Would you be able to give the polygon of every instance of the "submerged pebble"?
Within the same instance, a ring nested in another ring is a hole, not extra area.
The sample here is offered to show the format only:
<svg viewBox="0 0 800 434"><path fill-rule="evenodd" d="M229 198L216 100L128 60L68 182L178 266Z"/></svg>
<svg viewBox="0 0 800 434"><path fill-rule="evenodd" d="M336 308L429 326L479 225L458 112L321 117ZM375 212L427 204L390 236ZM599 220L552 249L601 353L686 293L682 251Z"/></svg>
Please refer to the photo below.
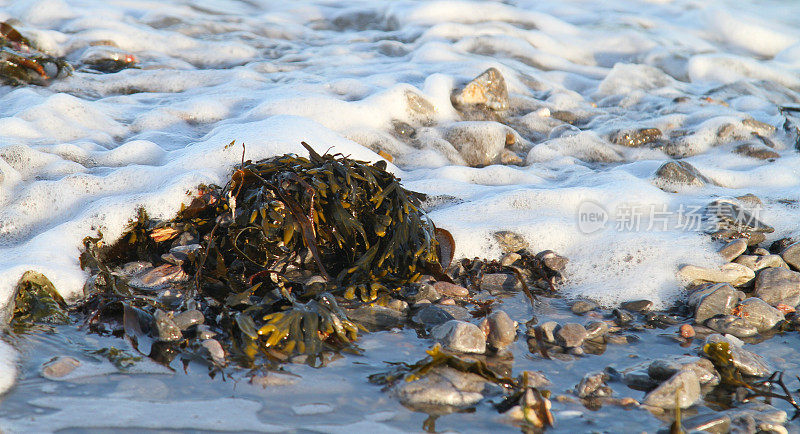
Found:
<svg viewBox="0 0 800 434"><path fill-rule="evenodd" d="M71 373L82 364L80 361L74 358L66 356L61 356L55 358L41 366L41 374L44 378L51 379L59 379Z"/></svg>
<svg viewBox="0 0 800 434"><path fill-rule="evenodd" d="M452 351L466 353L476 353L481 354L485 352L486 348L486 335L476 325L463 321L452 320L432 328L431 336L440 343L446 349Z"/></svg>
<svg viewBox="0 0 800 434"><path fill-rule="evenodd" d="M674 409L676 405L682 408L687 408L699 401L701 389L699 380L695 371L687 368L676 373L653 390L646 395L642 402L643 404L666 409Z"/></svg>

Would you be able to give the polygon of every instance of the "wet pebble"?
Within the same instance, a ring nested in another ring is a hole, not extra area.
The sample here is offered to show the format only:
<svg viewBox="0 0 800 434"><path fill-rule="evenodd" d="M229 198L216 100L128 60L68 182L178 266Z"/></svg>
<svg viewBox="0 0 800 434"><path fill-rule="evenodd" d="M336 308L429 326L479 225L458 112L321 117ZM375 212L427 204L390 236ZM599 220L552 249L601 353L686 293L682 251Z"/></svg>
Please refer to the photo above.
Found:
<svg viewBox="0 0 800 434"><path fill-rule="evenodd" d="M486 348L486 337L481 329L474 324L463 321L452 320L432 328L431 336L437 341L446 349L452 351L466 353L476 353L481 354L485 352Z"/></svg>
<svg viewBox="0 0 800 434"><path fill-rule="evenodd" d="M691 265L686 265L680 268L679 275L685 279L692 281L701 281L719 283L729 283L735 286L743 285L755 278L755 274L753 270L743 265L735 263L727 263L718 268L708 268Z"/></svg>
<svg viewBox="0 0 800 434"><path fill-rule="evenodd" d="M405 312L409 307L409 305L406 301L397 299L392 299L388 304L387 302L387 307L394 309L401 312Z"/></svg>
<svg viewBox="0 0 800 434"><path fill-rule="evenodd" d="M472 406L484 398L482 393L485 388L485 382L482 377L475 374L461 372L449 367L434 367L423 377L414 381L401 381L392 389L392 393L396 396L401 403L412 408L416 408L434 405L446 405L458 407Z"/></svg>
<svg viewBox="0 0 800 434"><path fill-rule="evenodd" d="M467 309L461 306L457 305L438 305L438 307L451 315L454 319L462 321L470 321L473 317Z"/></svg>
<svg viewBox="0 0 800 434"><path fill-rule="evenodd" d="M43 377L49 379L59 379L71 373L82 364L80 361L72 357L66 356L60 356L49 361L43 365L40 372Z"/></svg>
<svg viewBox="0 0 800 434"><path fill-rule="evenodd" d="M581 398L594 397L602 397L611 396L612 392L611 388L606 384L609 378L608 374L601 372L594 372L592 373L587 373L575 387L575 392L577 396Z"/></svg>
<svg viewBox="0 0 800 434"><path fill-rule="evenodd" d="M508 252L501 257L500 264L503 266L510 266L523 257L519 254L515 252Z"/></svg>
<svg viewBox="0 0 800 434"><path fill-rule="evenodd" d="M779 310L760 299L756 297L750 297L741 302L738 308L739 314L746 323L756 328L760 333L774 328L778 323L784 319L784 315Z"/></svg>
<svg viewBox="0 0 800 434"><path fill-rule="evenodd" d="M797 306L800 302L800 273L794 272L784 268L768 268L760 271L755 283L755 290L754 295L758 297L773 306L782 303L791 306Z"/></svg>
<svg viewBox="0 0 800 434"><path fill-rule="evenodd" d="M561 272L565 270L568 263L568 259L555 253L554 251L550 250L546 250L541 252L536 255L537 259L543 262L545 266L551 270L558 272Z"/></svg>
<svg viewBox="0 0 800 434"><path fill-rule="evenodd" d="M784 261L796 270L800 270L800 242L797 242L786 247L782 250L780 254Z"/></svg>
<svg viewBox="0 0 800 434"><path fill-rule="evenodd" d="M489 165L498 162L501 153L505 147L505 141L509 128L497 122L485 121L467 121L454 123L444 133L444 138L454 147L469 166L480 167Z"/></svg>
<svg viewBox="0 0 800 434"><path fill-rule="evenodd" d="M221 345L217 340L213 339L205 339L201 344L204 349L208 352L214 362L220 365L225 365L225 352Z"/></svg>
<svg viewBox="0 0 800 434"><path fill-rule="evenodd" d="M192 258L201 250L201 246L198 244L192 244L190 245L182 245L173 247L170 251L162 255L161 259L166 262L176 265L181 265Z"/></svg>
<svg viewBox="0 0 800 434"><path fill-rule="evenodd" d="M505 311L499 310L489 315L482 323L481 327L484 331L486 335L487 343L492 347L496 349L502 349L511 345L515 341L517 323L511 319Z"/></svg>
<svg viewBox="0 0 800 434"><path fill-rule="evenodd" d="M583 325L575 323L567 323L555 330L555 339L559 344L568 348L579 347L583 343L587 336L587 332Z"/></svg>
<svg viewBox="0 0 800 434"><path fill-rule="evenodd" d="M430 327L441 324L454 319L453 315L444 310L439 306L428 305L428 306L423 307L412 317L412 321L418 324Z"/></svg>
<svg viewBox="0 0 800 434"><path fill-rule="evenodd" d="M761 256L755 255L741 255L734 261L737 263L745 266L755 271L757 271L766 268L788 268L788 267L780 255L765 255Z"/></svg>
<svg viewBox="0 0 800 434"><path fill-rule="evenodd" d="M703 385L707 384L714 385L718 384L720 379L711 361L707 359L693 356L680 356L670 359L662 359L653 361L648 367L648 375L656 381L665 381L681 370L693 370L697 376L699 382Z"/></svg>
<svg viewBox="0 0 800 434"><path fill-rule="evenodd" d="M501 250L505 253L511 253L520 251L524 249L528 248L528 244L524 237L521 235L511 231L498 231L493 234L494 239L497 241Z"/></svg>
<svg viewBox="0 0 800 434"><path fill-rule="evenodd" d="M492 67L486 70L464 86L463 88L455 90L451 96L451 100L454 106L479 105L484 105L490 109L500 111L508 109L508 93L504 78L498 69Z"/></svg>
<svg viewBox="0 0 800 434"><path fill-rule="evenodd" d="M747 247L747 241L743 239L737 239L728 243L719 250L718 252L726 261L731 262L741 255L746 251Z"/></svg>
<svg viewBox="0 0 800 434"><path fill-rule="evenodd" d="M701 324L710 318L718 314L727 315L731 314L739 299L738 292L731 286L726 283L721 285L716 285L700 290L706 292L697 295L694 299L690 300L690 305L696 300L695 317L695 321ZM701 297L698 301L697 297Z"/></svg>
<svg viewBox="0 0 800 434"><path fill-rule="evenodd" d="M596 309L600 306L598 304L592 301L584 300L578 300L573 303L571 307L571 311L576 314L583 314Z"/></svg>
<svg viewBox="0 0 800 434"><path fill-rule="evenodd" d="M217 334L208 326L200 323L197 327L197 337L200 341L205 340L212 339Z"/></svg>
<svg viewBox="0 0 800 434"><path fill-rule="evenodd" d="M623 309L634 312L642 312L649 311L653 304L653 302L649 300L638 300L621 303L620 307Z"/></svg>
<svg viewBox="0 0 800 434"><path fill-rule="evenodd" d="M741 338L753 336L759 333L756 327L748 323L745 319L735 315L719 315L705 321L706 326L722 334L729 334Z"/></svg>
<svg viewBox="0 0 800 434"><path fill-rule="evenodd" d="M587 334L585 339L589 340L597 339L602 337L608 333L610 327L606 322L602 321L593 321L585 327Z"/></svg>
<svg viewBox="0 0 800 434"><path fill-rule="evenodd" d="M144 271L133 277L129 282L130 285L142 288L156 288L169 283L178 282L183 282L189 280L189 275L184 272L181 266L170 264L164 264L150 270Z"/></svg>
<svg viewBox="0 0 800 434"><path fill-rule="evenodd" d="M555 343L555 329L559 326L557 322L550 321L544 323L539 326L542 336L543 340L550 343Z"/></svg>
<svg viewBox="0 0 800 434"><path fill-rule="evenodd" d="M176 326L181 330L185 330L190 327L197 324L203 324L205 320L204 316L201 311L194 309L182 312L174 316L173 320Z"/></svg>
<svg viewBox="0 0 800 434"><path fill-rule="evenodd" d="M439 295L447 297L460 298L464 298L469 296L469 290L459 285L443 281L437 281L433 286L436 291Z"/></svg>
<svg viewBox="0 0 800 434"><path fill-rule="evenodd" d="M612 313L615 319L615 323L620 326L628 324L634 320L633 315L629 312L625 310L621 309L613 309Z"/></svg>
<svg viewBox="0 0 800 434"><path fill-rule="evenodd" d="M710 181L702 175L694 166L687 162L678 160L667 162L660 166L655 175L654 184L660 188L670 191L674 191L674 187L681 185L701 187Z"/></svg>
<svg viewBox="0 0 800 434"><path fill-rule="evenodd" d="M680 326L679 331L680 336L687 339L692 338L696 335L696 333L693 327L689 324L684 324Z"/></svg>
<svg viewBox="0 0 800 434"><path fill-rule="evenodd" d="M154 314L154 318L159 340L169 342L180 340L182 337L181 329L176 324L171 316L159 308Z"/></svg>
<svg viewBox="0 0 800 434"><path fill-rule="evenodd" d="M780 156L777 152L765 146L751 143L746 143L736 147L733 152L737 154L757 159L766 160L779 158Z"/></svg>
<svg viewBox="0 0 800 434"><path fill-rule="evenodd" d="M732 336L723 336L719 334L713 334L706 337L704 344L723 342L728 342L734 361L734 366L738 368L743 374L751 376L765 376L772 372L771 368L765 363L762 357L744 348L742 341ZM700 346L700 356L707 357Z"/></svg>
<svg viewBox="0 0 800 434"><path fill-rule="evenodd" d="M421 301L426 300L433 303L439 300L441 296L434 286L428 283L421 284L417 293L408 298L413 303L418 303Z"/></svg>
<svg viewBox="0 0 800 434"><path fill-rule="evenodd" d="M696 373L692 370L686 369L678 372L646 395L642 403L646 405L667 409L674 409L677 401L677 405L681 408L687 408L699 401L701 392L700 383Z"/></svg>
<svg viewBox="0 0 800 434"><path fill-rule="evenodd" d="M480 289L491 293L515 290L521 290L522 288L521 284L515 275L503 273L493 273L484 275L481 279L480 284Z"/></svg>

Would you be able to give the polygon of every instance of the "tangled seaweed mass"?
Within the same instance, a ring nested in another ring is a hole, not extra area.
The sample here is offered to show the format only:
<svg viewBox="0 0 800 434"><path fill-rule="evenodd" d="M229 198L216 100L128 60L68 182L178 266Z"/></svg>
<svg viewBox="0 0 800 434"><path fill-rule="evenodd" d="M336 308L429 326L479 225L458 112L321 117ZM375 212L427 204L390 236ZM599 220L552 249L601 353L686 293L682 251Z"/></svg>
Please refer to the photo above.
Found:
<svg viewBox="0 0 800 434"><path fill-rule="evenodd" d="M245 161L234 171L228 185L202 187L199 196L174 219L163 223L149 220L143 213L127 234L114 245L106 245L101 238L86 238L82 264L94 276L87 288L87 298L80 308L96 332L128 335L143 350L141 343L151 335L161 340L152 358L171 361L164 353L177 355L180 350L191 349L191 340L184 339L179 323L194 315L195 321L210 327L226 345L225 351L246 366L252 366L258 353L278 362L294 355L321 356L323 350L346 348L358 336L358 326L349 320L338 303L385 303L404 283L416 281L423 270L439 270L434 226L419 209L419 197L403 188L396 177L385 170L385 162L371 164L335 155L320 155L307 145L311 158L286 155L255 162ZM209 358L224 365L222 356ZM173 317L167 311L183 312Z"/></svg>
<svg viewBox="0 0 800 434"><path fill-rule="evenodd" d="M46 85L54 78L70 75L73 68L63 59L54 57L38 49L26 38L8 23L2 22L0 26L0 81L4 84L18 85L28 83L42 85Z"/></svg>

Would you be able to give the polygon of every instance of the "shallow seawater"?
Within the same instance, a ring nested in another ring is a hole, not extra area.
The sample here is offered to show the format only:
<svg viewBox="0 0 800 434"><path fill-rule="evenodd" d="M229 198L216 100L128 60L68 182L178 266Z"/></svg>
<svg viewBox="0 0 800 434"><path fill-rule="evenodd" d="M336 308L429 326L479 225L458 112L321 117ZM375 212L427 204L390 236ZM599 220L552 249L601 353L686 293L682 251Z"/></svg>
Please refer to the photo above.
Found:
<svg viewBox="0 0 800 434"><path fill-rule="evenodd" d="M609 307L626 300L648 299L665 309L683 296L683 286L674 273L681 264L711 265L721 263L715 243L699 230L653 225L653 212L667 211L673 220L683 210L701 207L715 199L753 193L763 201L758 217L775 228L764 243L800 234L800 155L797 150L800 117L779 108L800 105L800 3L789 1L680 0L650 1L350 1L122 1L0 0L0 21L9 20L41 48L78 65L93 47L111 45L140 59L139 68L104 75L82 70L47 87L0 87L0 308L7 310L18 278L31 268L45 274L68 300L81 297L86 276L77 262L83 237L100 234L113 241L142 206L154 218L171 218L199 184L223 184L242 156L242 142L248 159L255 160L289 152L305 153L299 142L375 162L379 151L394 157L389 167L411 189L433 196L428 215L455 236L457 257L499 258L502 250L492 234L503 229L522 235L534 251L552 249L570 259L562 295L591 298ZM147 361L136 364L137 373L120 373L89 353L109 345L130 350L124 341L90 336L73 326L58 326L54 331L7 339L19 353L0 346L0 390L16 385L0 399L0 429L7 431L215 430L226 431L421 431L427 416L409 411L366 379L387 368L384 362L417 361L431 344L411 330L367 334L360 342L364 355L346 355L321 370L294 364L286 369L299 376L294 386L254 387L234 371L231 378L210 378L204 365L173 366L174 372ZM463 121L449 100L451 91L492 66L506 77L510 109L503 121L469 125L473 134L487 139L513 128L515 163L471 167L447 139L449 129ZM526 368L546 372L556 395L574 387L584 373L610 366L621 369L667 354L695 353L697 346L679 347L671 330L642 332L639 342L564 363L530 354L521 338L514 346L514 374ZM606 407L588 413L581 404L553 401L557 432L656 430L664 424L645 411ZM484 403L473 412L438 417L437 431L516 430ZM664 162L681 156L711 182L667 193L654 185L654 173ZM546 299L532 311L523 297L514 297L502 306L521 324L535 314L540 322L572 318L564 299ZM753 346L777 368L796 372L797 335L784 335ZM72 355L90 366L84 377L56 383L38 376L41 364L58 355ZM612 142L620 131L659 127L672 147L628 147ZM753 133L767 137L777 158L757 159L733 151L743 145L765 146ZM589 209L606 216L601 227L581 227L581 211ZM644 395L612 382L616 397ZM647 218L630 227L625 210ZM415 130L413 137L397 130L398 121Z"/></svg>

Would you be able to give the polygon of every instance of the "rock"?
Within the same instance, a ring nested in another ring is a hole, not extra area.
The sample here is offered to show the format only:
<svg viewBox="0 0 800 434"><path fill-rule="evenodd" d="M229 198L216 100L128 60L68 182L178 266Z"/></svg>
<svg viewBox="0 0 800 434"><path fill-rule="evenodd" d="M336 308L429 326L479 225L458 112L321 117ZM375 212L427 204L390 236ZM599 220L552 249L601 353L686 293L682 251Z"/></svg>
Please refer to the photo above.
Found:
<svg viewBox="0 0 800 434"><path fill-rule="evenodd" d="M61 356L50 360L42 366L40 373L44 378L53 380L61 378L71 373L82 364L79 360L68 356Z"/></svg>
<svg viewBox="0 0 800 434"><path fill-rule="evenodd" d="M750 255L742 255L736 258L735 262L756 271L766 268L789 268L781 257L780 255L769 255L762 256Z"/></svg>
<svg viewBox="0 0 800 434"><path fill-rule="evenodd" d="M493 236L498 243L501 250L505 253L511 253L520 251L528 248L528 242L520 235L510 231L498 231L493 234Z"/></svg>
<svg viewBox="0 0 800 434"><path fill-rule="evenodd" d="M481 327L484 331L486 335L487 343L495 349L502 349L512 344L515 340L517 323L510 318L506 312L499 310L489 315L483 322Z"/></svg>
<svg viewBox="0 0 800 434"><path fill-rule="evenodd" d="M744 418L750 418L757 424L773 424L783 426L788 420L786 412L766 403L758 402L750 402L741 404L734 408L729 409L724 412L735 424ZM750 432L757 432L755 430Z"/></svg>
<svg viewBox="0 0 800 434"><path fill-rule="evenodd" d="M760 271L755 283L755 290L754 295L760 298L769 304L775 306L780 303L796 307L800 302L800 273L791 271L784 268L768 268Z"/></svg>
<svg viewBox="0 0 800 434"><path fill-rule="evenodd" d="M418 324L430 327L441 324L454 319L453 315L444 310L439 306L428 305L422 308L412 317L412 321Z"/></svg>
<svg viewBox="0 0 800 434"><path fill-rule="evenodd" d="M454 124L445 130L444 139L451 143L463 158L467 165L474 167L480 167L498 163L500 154L504 150L506 137L509 131L508 127L497 122L487 121L463 121Z"/></svg>
<svg viewBox="0 0 800 434"><path fill-rule="evenodd" d="M723 342L728 342L734 361L734 366L740 370L743 374L758 377L769 375L772 371L770 367L765 363L762 357L751 352L743 348L742 342L734 337L730 336L723 336L719 334L714 334L707 336L704 344ZM700 354L703 358L708 356L702 351L704 345L700 347Z"/></svg>
<svg viewBox="0 0 800 434"><path fill-rule="evenodd" d="M406 301L397 299L392 299L388 304L387 302L387 307L401 312L405 312L409 309L409 305Z"/></svg>
<svg viewBox="0 0 800 434"><path fill-rule="evenodd" d="M405 315L400 311L389 307L377 306L362 306L355 309L350 309L346 311L348 318L365 326L371 330L383 330L392 328L402 326L405 321Z"/></svg>
<svg viewBox="0 0 800 434"><path fill-rule="evenodd" d="M689 162L677 160L679 161L672 161L662 164L656 172L653 183L660 188L669 191L674 191L674 187L682 185L689 186L701 187L707 183L710 183L709 179L704 176L693 166Z"/></svg>
<svg viewBox="0 0 800 434"><path fill-rule="evenodd" d="M255 385L260 386L263 388L281 386L288 386L297 383L298 377L288 375L270 371L265 374L258 374L250 377L249 383Z"/></svg>
<svg viewBox="0 0 800 434"><path fill-rule="evenodd" d="M500 264L507 267L512 265L517 261L521 259L522 257L519 253L513 252L508 252L503 255L500 261Z"/></svg>
<svg viewBox="0 0 800 434"><path fill-rule="evenodd" d="M649 300L638 300L621 303L620 307L623 309L634 312L642 312L649 311L653 304L653 302Z"/></svg>
<svg viewBox="0 0 800 434"><path fill-rule="evenodd" d="M692 281L701 281L719 283L729 283L734 286L739 286L749 282L756 276L753 270L743 265L735 263L727 263L717 269L700 267L692 265L685 265L679 269L679 275L683 278Z"/></svg>
<svg viewBox="0 0 800 434"><path fill-rule="evenodd" d="M625 336L614 334L607 334L603 337L606 344L619 345L625 345L629 343L628 338Z"/></svg>
<svg viewBox="0 0 800 434"><path fill-rule="evenodd" d="M464 298L469 296L469 290L459 285L454 284L444 281L437 281L433 286L439 295L446 297L459 298Z"/></svg>
<svg viewBox="0 0 800 434"><path fill-rule="evenodd" d="M765 146L751 143L746 143L738 146L733 150L734 153L745 156L762 160L775 159L779 158L780 156L777 152Z"/></svg>
<svg viewBox="0 0 800 434"><path fill-rule="evenodd" d="M602 321L595 321L590 323L585 327L587 332L586 339L589 340L600 338L604 336L608 332L610 327L606 322Z"/></svg>
<svg viewBox="0 0 800 434"><path fill-rule="evenodd" d="M220 365L225 365L225 352L221 345L217 340L213 339L207 339L201 342L201 346L208 352L214 362Z"/></svg>
<svg viewBox="0 0 800 434"><path fill-rule="evenodd" d="M414 408L418 408L433 405L463 407L474 405L482 399L485 386L485 380L476 374L464 373L449 367L440 366L432 369L423 377L414 381L399 381L392 390L392 394L404 405Z"/></svg>
<svg viewBox="0 0 800 434"><path fill-rule="evenodd" d="M564 271L569 260L566 257L560 256L551 250L546 250L541 252L536 255L537 259L543 262L545 266L551 270L558 272Z"/></svg>
<svg viewBox="0 0 800 434"><path fill-rule="evenodd" d="M559 344L568 348L579 347L583 342L586 339L587 333L586 329L582 325L575 323L566 323L555 331L555 339Z"/></svg>
<svg viewBox="0 0 800 434"><path fill-rule="evenodd" d="M704 323L707 319L719 314L726 315L730 315L738 302L739 298L737 291L727 284L711 286L713 291L702 297L697 304L695 310L695 321L700 324Z"/></svg>
<svg viewBox="0 0 800 434"><path fill-rule="evenodd" d="M559 326L557 322L550 321L544 323L539 326L542 336L543 340L549 343L555 343L555 329Z"/></svg>
<svg viewBox="0 0 800 434"><path fill-rule="evenodd" d="M596 397L602 397L611 396L612 392L611 388L606 384L609 378L608 374L601 372L596 372L592 373L587 373L575 387L575 393L579 398Z"/></svg>
<svg viewBox="0 0 800 434"><path fill-rule="evenodd" d="M516 276L512 274L500 273L492 273L490 274L486 274L481 278L480 285L481 290L487 291L491 293L515 290L522 290L522 285Z"/></svg>
<svg viewBox="0 0 800 434"><path fill-rule="evenodd" d="M432 328L431 336L440 343L445 349L456 352L481 354L485 352L486 348L486 337L479 327L473 324L462 321L452 320Z"/></svg>
<svg viewBox="0 0 800 434"><path fill-rule="evenodd" d="M202 324L198 324L196 330L197 334L197 338L202 341L203 340L212 339L216 334L209 326Z"/></svg>
<svg viewBox="0 0 800 434"><path fill-rule="evenodd" d="M755 326L751 325L743 318L733 315L719 315L705 321L706 326L722 334L729 334L740 338L753 336L759 333Z"/></svg>
<svg viewBox="0 0 800 434"><path fill-rule="evenodd" d="M423 300L431 301L432 303L438 301L441 297L437 290L436 291L435 286L427 283L422 283L419 288L417 293L407 299L413 303L417 303Z"/></svg>
<svg viewBox="0 0 800 434"><path fill-rule="evenodd" d="M183 282L189 280L189 275L184 272L181 266L170 264L164 264L152 269L146 269L134 276L129 281L130 285L138 288L147 289L156 289L170 283Z"/></svg>
<svg viewBox="0 0 800 434"><path fill-rule="evenodd" d="M635 370L623 373L621 380L623 384L633 389L640 390L651 390L657 387L660 383L652 379L647 373L640 370Z"/></svg>
<svg viewBox="0 0 800 434"><path fill-rule="evenodd" d="M767 249L760 247L753 249L753 255L761 256L765 256L770 254L770 253Z"/></svg>
<svg viewBox="0 0 800 434"><path fill-rule="evenodd" d="M571 311L576 314L583 314L596 309L600 306L598 304L592 301L584 300L578 300L573 303L571 307Z"/></svg>
<svg viewBox="0 0 800 434"><path fill-rule="evenodd" d="M779 310L757 297L750 297L741 302L738 308L739 312L737 315L741 317L747 324L755 327L760 333L774 328L778 323L784 319L784 315Z"/></svg>
<svg viewBox="0 0 800 434"><path fill-rule="evenodd" d="M707 359L693 356L680 356L670 359L662 359L654 361L648 366L648 375L656 381L665 381L677 373L682 370L691 370L695 372L701 385L707 385L705 384L715 385L719 383L720 379L711 361Z"/></svg>
<svg viewBox="0 0 800 434"><path fill-rule="evenodd" d="M169 342L179 340L183 337L180 329L173 320L172 317L159 308L154 314L154 318L159 340Z"/></svg>
<svg viewBox="0 0 800 434"><path fill-rule="evenodd" d="M747 241L743 239L737 239L728 243L719 250L718 252L726 261L730 262L737 258L745 252L747 248Z"/></svg>
<svg viewBox="0 0 800 434"><path fill-rule="evenodd" d="M681 408L687 408L691 406L700 399L700 382L695 372L688 369L680 371L646 395L642 403L646 405L668 409L674 409L676 406L676 394L677 396L677 405Z"/></svg>
<svg viewBox="0 0 800 434"><path fill-rule="evenodd" d="M681 337L689 339L695 337L696 333L693 327L689 324L682 324L679 329L679 333Z"/></svg>
<svg viewBox="0 0 800 434"><path fill-rule="evenodd" d="M439 305L440 308L451 315L454 319L462 321L468 321L473 318L469 311L465 308L461 306L455 305Z"/></svg>
<svg viewBox="0 0 800 434"><path fill-rule="evenodd" d="M492 67L482 73L461 89L455 90L451 96L451 101L455 107L481 104L495 111L508 110L508 94L504 78L498 69Z"/></svg>
<svg viewBox="0 0 800 434"><path fill-rule="evenodd" d="M718 229L733 230L738 232L747 233L759 232L762 233L770 233L774 231L774 228L760 221L752 214L739 205L728 200L719 199L706 206L704 218L712 225L711 229L715 228Z"/></svg>
<svg viewBox="0 0 800 434"><path fill-rule="evenodd" d="M181 330L185 330L194 325L199 324L203 324L205 319L203 314L198 310L192 309L180 313L174 316L173 321L177 327Z"/></svg>
<svg viewBox="0 0 800 434"><path fill-rule="evenodd" d="M786 247L782 250L780 254L784 261L794 269L796 270L800 270L800 242L797 242Z"/></svg>
<svg viewBox="0 0 800 434"><path fill-rule="evenodd" d="M621 309L615 309L611 312L614 315L616 324L621 326L628 324L634 320L633 315L629 312L625 310Z"/></svg>
<svg viewBox="0 0 800 434"><path fill-rule="evenodd" d="M748 239L747 237L748 245L749 246L756 246L760 244L766 240L766 236L764 233L760 232L750 232L752 233L747 233Z"/></svg>
<svg viewBox="0 0 800 434"><path fill-rule="evenodd" d="M200 244L191 244L189 245L181 245L173 247L169 252L162 255L161 258L162 260L179 266L189 260L194 258L196 254L202 250Z"/></svg>
<svg viewBox="0 0 800 434"><path fill-rule="evenodd" d="M715 413L700 415L681 420L685 432L703 432L717 434L725 434L730 432L731 421L729 416L725 414L720 414L715 412Z"/></svg>

